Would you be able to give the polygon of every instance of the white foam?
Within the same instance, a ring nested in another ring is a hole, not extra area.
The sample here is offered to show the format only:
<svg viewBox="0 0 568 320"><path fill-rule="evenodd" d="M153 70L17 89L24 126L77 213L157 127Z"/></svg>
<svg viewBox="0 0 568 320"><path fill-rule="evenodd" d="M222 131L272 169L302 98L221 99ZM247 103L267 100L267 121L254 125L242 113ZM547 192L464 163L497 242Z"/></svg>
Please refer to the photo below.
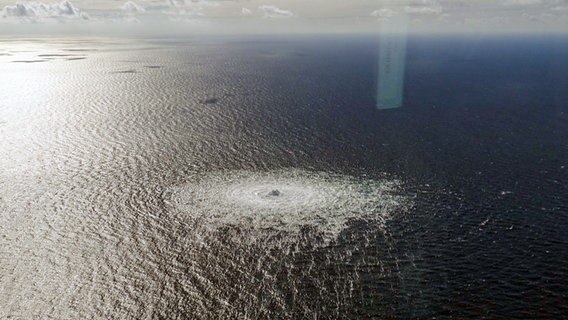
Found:
<svg viewBox="0 0 568 320"><path fill-rule="evenodd" d="M195 182L172 188L170 202L179 209L211 226L233 225L253 229L271 229L297 233L303 226L312 226L327 235L336 236L343 230L350 219L361 219L384 223L396 209L405 206L408 202L407 197L400 194L400 181L374 180L321 172L313 172L293 169L267 172L243 171L213 172L197 178Z"/></svg>

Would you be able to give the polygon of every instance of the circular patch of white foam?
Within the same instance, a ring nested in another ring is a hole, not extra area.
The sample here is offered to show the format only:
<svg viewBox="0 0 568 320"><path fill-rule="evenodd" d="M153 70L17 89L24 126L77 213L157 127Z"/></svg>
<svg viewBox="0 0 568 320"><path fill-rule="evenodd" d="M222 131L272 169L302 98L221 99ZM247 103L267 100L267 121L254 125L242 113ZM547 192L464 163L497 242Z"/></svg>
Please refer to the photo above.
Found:
<svg viewBox="0 0 568 320"><path fill-rule="evenodd" d="M408 203L408 198L402 195L399 181L387 180L375 180L322 172L315 172L294 169L265 172L245 171L223 171L210 173L197 178L195 182L172 188L169 193L170 197L166 200L179 209L206 224L214 226L233 225L257 229L271 229L294 232L305 226L314 227L328 235L336 235L343 230L350 219L361 219L382 222L386 221L394 211L403 207Z"/></svg>

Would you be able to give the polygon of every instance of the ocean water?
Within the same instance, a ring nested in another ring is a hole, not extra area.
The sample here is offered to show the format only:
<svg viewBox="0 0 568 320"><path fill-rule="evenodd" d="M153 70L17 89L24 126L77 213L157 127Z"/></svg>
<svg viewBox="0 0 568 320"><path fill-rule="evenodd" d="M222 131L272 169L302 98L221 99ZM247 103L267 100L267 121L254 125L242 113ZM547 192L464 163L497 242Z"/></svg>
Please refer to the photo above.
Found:
<svg viewBox="0 0 568 320"><path fill-rule="evenodd" d="M286 319L565 318L568 312L568 39L558 36L542 37L412 37L407 40L403 107L387 110L377 110L378 38L373 36L281 36L270 38L261 36L134 40L100 38L4 39L0 42L0 319Z"/></svg>

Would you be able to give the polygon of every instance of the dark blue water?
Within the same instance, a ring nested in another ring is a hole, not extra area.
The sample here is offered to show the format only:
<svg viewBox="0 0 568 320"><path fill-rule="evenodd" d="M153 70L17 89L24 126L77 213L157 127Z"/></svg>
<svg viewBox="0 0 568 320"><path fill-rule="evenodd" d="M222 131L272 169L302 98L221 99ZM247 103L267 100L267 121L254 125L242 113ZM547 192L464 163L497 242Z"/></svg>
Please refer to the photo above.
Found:
<svg viewBox="0 0 568 320"><path fill-rule="evenodd" d="M345 59L343 66L349 61L358 61L341 78L346 80L345 96L332 98L338 105L336 117L343 125L356 127L357 133L332 153L335 162L348 167L392 172L417 185L417 202L411 217L393 223L396 250L401 257L408 257L411 263L402 262L401 270L409 270L399 284L408 290L396 309L402 317L507 318L560 318L567 315L567 295L568 185L568 76L567 43L565 38L497 38L477 39L413 39L409 40L404 103L402 109L373 112L371 98L363 88L372 82L372 72L365 69L366 59Z"/></svg>
<svg viewBox="0 0 568 320"><path fill-rule="evenodd" d="M295 126L308 128L318 142L307 146L292 144L290 150L301 151L304 156L280 161L290 166L318 164L345 172L361 173L388 172L415 187L416 202L412 212L390 224L390 242L398 260L397 275L386 281L372 268L362 270L361 296L345 313L355 317L452 318L560 318L568 315L568 249L568 57L568 40L561 37L433 37L409 39L403 105L400 109L378 111L374 107L376 75L376 44L372 41L345 39L304 42L278 43L270 48L276 52L295 49L304 55L291 56L275 66L269 79L274 103L279 105L261 118L266 121L285 116L295 121L273 130L282 133L282 143L286 143L286 132L293 131ZM249 50L262 50L262 44Z"/></svg>
<svg viewBox="0 0 568 320"><path fill-rule="evenodd" d="M405 281L419 286L410 289L401 309L403 316L432 317L436 316L506 318L556 318L566 316L566 283L568 198L568 108L567 43L565 38L499 38L459 40L461 39L412 39L409 43L404 106L398 110L382 112L362 110L371 105L370 97L364 100L364 90L352 89L356 95L342 100L338 118L349 118L361 132L347 143L354 158L340 159L351 167L374 168L395 173L421 186L413 218L395 224L398 253L414 258L415 268ZM360 71L351 73L347 83L356 83L356 73L362 81L371 82L372 75L360 64Z"/></svg>

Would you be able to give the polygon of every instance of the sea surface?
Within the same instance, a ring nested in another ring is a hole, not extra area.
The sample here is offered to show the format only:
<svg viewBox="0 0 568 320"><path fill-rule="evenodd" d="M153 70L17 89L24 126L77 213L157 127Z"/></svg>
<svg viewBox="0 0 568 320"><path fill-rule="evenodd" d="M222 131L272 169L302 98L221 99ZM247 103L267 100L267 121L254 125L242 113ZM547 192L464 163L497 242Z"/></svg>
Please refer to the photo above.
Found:
<svg viewBox="0 0 568 320"><path fill-rule="evenodd" d="M568 38L559 36L450 36L408 37L402 107L382 111L376 108L379 38L371 36L304 36L190 37L181 39L59 38L3 38L0 42L0 319L552 319L568 318Z"/></svg>

